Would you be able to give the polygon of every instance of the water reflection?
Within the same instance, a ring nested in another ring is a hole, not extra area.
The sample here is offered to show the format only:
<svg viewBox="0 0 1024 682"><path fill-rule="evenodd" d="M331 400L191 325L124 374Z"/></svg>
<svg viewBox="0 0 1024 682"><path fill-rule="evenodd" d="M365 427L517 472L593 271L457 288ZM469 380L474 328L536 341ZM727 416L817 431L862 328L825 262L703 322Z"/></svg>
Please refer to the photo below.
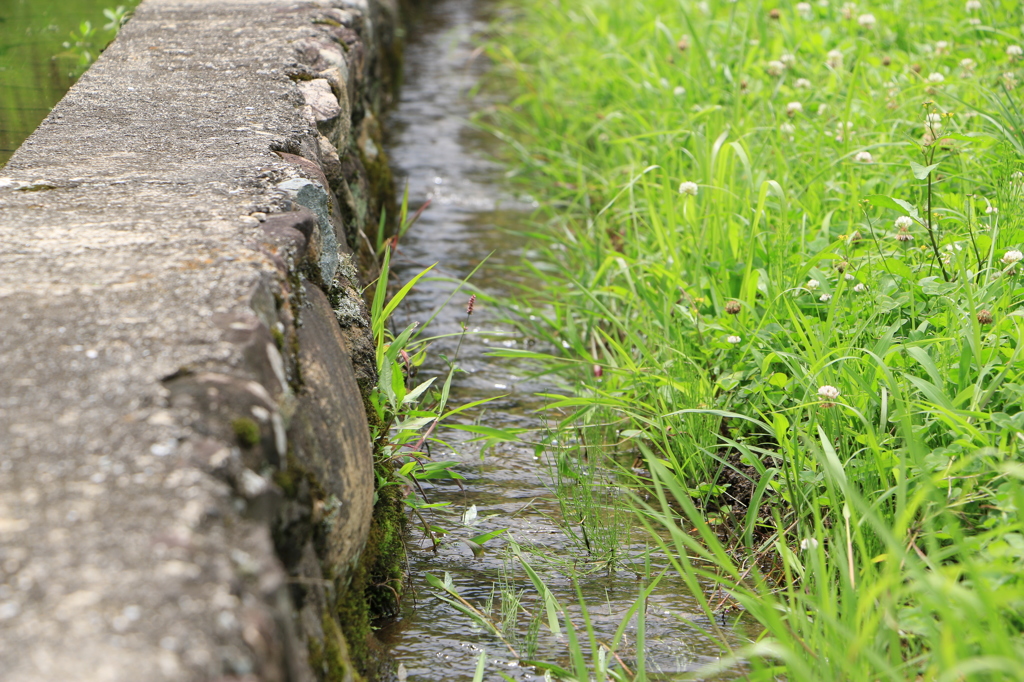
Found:
<svg viewBox="0 0 1024 682"><path fill-rule="evenodd" d="M23 140L27 138L76 80L79 57L69 54L76 46L65 47L64 42L74 42L70 35L72 31L81 32L80 24L88 20L96 32L85 41L94 44L89 48L94 54L113 37L113 31L102 28L108 21L102 11L119 4L129 8L134 7L139 0L3 0L0 4L0 166L4 165Z"/></svg>
<svg viewBox="0 0 1024 682"><path fill-rule="evenodd" d="M461 279L493 251L473 283L496 298L511 295L500 279L502 266L517 263L523 240L515 234L525 226L532 204L509 195L502 187L501 169L486 159L491 139L466 124L475 107L484 105L468 96L488 66L476 50L473 36L487 27L492 5L483 0L441 0L431 4L416 21L406 55L407 71L399 105L389 118L391 159L400 183L408 181L411 211L430 198L431 205L398 250L395 267L402 281L437 261L441 276L418 285L399 314L397 327L428 319ZM503 444L488 452L484 459L465 434L450 431L442 436L454 446L454 452L433 452L435 460L459 460L465 489L444 481L427 487L429 502L452 501L452 510L442 525L455 529L464 510L475 504L481 521L466 536L507 527L517 540L544 558L558 558L582 574L580 584L599 638L609 642L649 575L660 570L657 559L645 566L643 535L620 528L618 558L632 564L632 570L607 571L602 565L591 565L559 528L560 507L551 490L551 477L530 446ZM450 572L461 594L479 607L487 603L502 580L522 593L522 602L535 612L541 611L527 579L508 561L500 540L492 541L481 559L460 543L446 543L436 555L414 528L409 538L412 591L401 618L385 625L379 634L412 680L471 680L482 646L489 652L488 680L499 670L515 680L537 679L535 671L518 667L502 644L430 594L422 575ZM541 428L535 392L564 390L549 380L527 378L529 368L484 355L491 347L522 346L523 342L489 318L487 306L478 306L471 329L494 334L469 337L462 347L458 363L467 373L457 374L452 401L459 404L489 396L500 396L478 420L499 428ZM667 579L651 597L647 612L648 669L671 679L716 659L719 649L684 620L710 627L680 580ZM465 319L466 291L437 317L428 334L458 333ZM564 645L542 631L535 649L536 658L566 664ZM453 354L457 338L438 341L424 375L442 375L447 369L437 356ZM553 570L545 576L560 602L575 604L574 585ZM630 658L636 623L627 630L623 656ZM520 616L519 631L526 634L530 623Z"/></svg>

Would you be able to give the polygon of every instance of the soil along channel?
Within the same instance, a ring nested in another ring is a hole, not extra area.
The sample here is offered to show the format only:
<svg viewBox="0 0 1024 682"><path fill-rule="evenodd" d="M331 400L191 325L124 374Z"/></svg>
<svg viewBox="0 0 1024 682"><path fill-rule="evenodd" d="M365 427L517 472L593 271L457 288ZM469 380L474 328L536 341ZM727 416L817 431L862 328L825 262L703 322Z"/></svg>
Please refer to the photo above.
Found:
<svg viewBox="0 0 1024 682"><path fill-rule="evenodd" d="M0 387L0 670L5 682L37 680L347 680L372 667L368 636L372 605L387 606L375 587L399 570L401 517L386 492L375 503L373 457L362 397L377 381L369 321L359 290L375 273L370 245L391 188L378 123L397 65L397 6L389 1L317 3L229 0L200 3L147 0L113 43L12 158L0 176Z"/></svg>
<svg viewBox="0 0 1024 682"><path fill-rule="evenodd" d="M464 490L449 482L423 483L428 503L452 503L429 518L451 532L435 554L422 530L409 523L410 588L403 602L402 616L378 633L410 680L473 680L481 650L487 650L487 679L496 679L499 671L516 679L537 679L538 671L515 664L520 657L567 664L565 639L553 637L536 619L545 611L526 575L509 557L503 537L490 541L479 559L459 540L506 527L580 626L582 622L571 577L577 576L600 641L609 642L648 576L660 572L662 561L655 557L645 567L643 536L631 532L629 515L615 512L616 491L562 478L567 519L597 511L599 518L590 518L592 551L588 552L578 523L573 523L578 542L566 536L558 522L563 516L546 458L536 459L533 446L500 444L480 458L480 449L464 432L448 431L441 434L454 450L433 449L433 460L458 460ZM482 31L493 17L493 3L470 0L446 0L432 4L419 18L406 46L406 65L399 103L388 118L389 150L399 191L407 180L412 213L428 198L431 203L400 245L394 260L401 284L431 264L439 263L440 277L418 284L396 315L396 329L427 320L460 281L490 253L494 254L471 282L479 291L499 299L513 294L499 266L517 263L523 254L516 232L527 229L532 206L509 195L502 182L502 169L486 160L499 143L466 123L474 112L488 103L467 96L487 73L486 59L475 52ZM510 360L486 356L494 348L527 348L527 341L497 324L486 303L478 302L459 352L452 392L454 405L503 395L464 421L505 429L542 429L536 392L560 390L546 381L524 381L529 369ZM681 580L665 578L650 598L646 615L647 668L671 676L698 668L719 656L721 650L680 619L710 626ZM449 571L459 594L482 611L491 603L490 615L517 650L517 655L436 597L423 576L442 576ZM448 370L441 357L453 358L460 341L456 335L434 343L413 385L432 375L441 383ZM457 295L426 331L427 336L459 333L465 320L468 290ZM620 651L629 664L637 658L635 620ZM475 507L476 521L465 524L466 514ZM593 493L593 503L584 502L583 488ZM515 610L513 593L520 596L523 609Z"/></svg>

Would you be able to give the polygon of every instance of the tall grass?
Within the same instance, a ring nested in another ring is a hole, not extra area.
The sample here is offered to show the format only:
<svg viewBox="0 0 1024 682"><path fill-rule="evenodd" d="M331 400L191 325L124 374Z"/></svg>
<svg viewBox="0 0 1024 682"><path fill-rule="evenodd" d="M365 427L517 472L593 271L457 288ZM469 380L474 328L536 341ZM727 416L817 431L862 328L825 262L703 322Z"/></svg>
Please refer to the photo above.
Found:
<svg viewBox="0 0 1024 682"><path fill-rule="evenodd" d="M1024 534L1021 529L1024 317L1021 281L1022 209L1021 10L1016 2L881 2L868 5L670 0L523 0L492 43L498 82L516 94L485 121L507 144L515 180L545 204L548 228L532 236L535 256L524 266L535 283L519 302L524 330L564 351L556 365L576 380L576 395L551 399L574 429L614 412L624 422L610 440L643 456L655 498L638 511L696 591L703 580L721 583L764 627L763 637L735 655L751 661L751 679L836 680L995 680L1024 678Z"/></svg>

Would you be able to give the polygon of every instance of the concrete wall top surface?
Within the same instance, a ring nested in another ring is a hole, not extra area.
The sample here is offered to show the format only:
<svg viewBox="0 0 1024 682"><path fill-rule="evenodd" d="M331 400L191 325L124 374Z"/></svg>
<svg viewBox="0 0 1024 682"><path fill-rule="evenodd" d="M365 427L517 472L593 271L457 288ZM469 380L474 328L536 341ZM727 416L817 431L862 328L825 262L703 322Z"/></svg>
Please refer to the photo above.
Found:
<svg viewBox="0 0 1024 682"><path fill-rule="evenodd" d="M364 55L327 33L346 30L369 42L381 3L253 0L145 0L118 37L0 173L0 680L311 679L304 649L295 646L286 583L260 500L275 488L271 469L283 467L295 406L302 403L292 358L279 341L295 334L303 310L331 312L326 297L287 284L317 240L320 284L329 292L345 269L345 235L317 217L320 233L296 219L281 228L291 245L269 238L265 216L295 209L297 192L308 184L333 197L316 174L278 151L320 161L326 139L344 157L363 68ZM253 461L228 426L206 424L210 406L175 399L174 380L190 376L206 401L239 400L269 454ZM355 382L349 376L342 387L358 406L339 438L351 440L364 469L370 443ZM349 562L360 550L357 536L338 552ZM296 57L311 44L320 45L311 65ZM318 337L336 343L329 328Z"/></svg>

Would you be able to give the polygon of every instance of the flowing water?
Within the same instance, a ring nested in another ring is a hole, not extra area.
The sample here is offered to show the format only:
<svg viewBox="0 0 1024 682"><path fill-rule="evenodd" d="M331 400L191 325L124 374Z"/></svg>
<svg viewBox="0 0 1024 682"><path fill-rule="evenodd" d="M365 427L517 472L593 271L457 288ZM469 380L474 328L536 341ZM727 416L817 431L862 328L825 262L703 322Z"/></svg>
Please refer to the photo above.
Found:
<svg viewBox="0 0 1024 682"><path fill-rule="evenodd" d="M530 445L501 445L484 454L464 435L451 431L442 434L454 451L432 452L434 460L459 460L464 488L445 481L426 488L427 501L453 503L435 518L453 533L436 553L412 522L409 538L411 595L406 597L401 617L385 625L378 634L409 680L472 680L481 649L487 649L487 679L498 679L497 670L514 679L539 679L536 670L516 664L516 657L498 639L473 626L472 621L435 597L423 576L450 574L461 595L481 609L493 598L493 620L501 621L501 596L495 595L496 583L522 594L522 603L535 612L543 611L527 578L508 558L502 537L491 541L481 559L453 537L468 537L502 527L530 552L557 599L564 604L577 604L576 590L565 574L575 572L600 641L610 641L650 572L645 566L643 537L606 521L606 544L618 544L618 558L630 569L595 570L584 549L567 537L557 521L562 518L547 466ZM527 225L533 205L508 194L500 167L488 160L497 141L468 124L473 112L487 105L486 98L472 96L489 66L477 47L496 10L487 0L439 0L428 4L410 32L401 100L389 118L390 155L399 185L408 182L411 212L428 199L432 202L399 247L394 263L402 283L430 264L437 263L438 278L417 285L396 318L398 330L413 321L425 322L469 272L494 252L470 283L498 301L513 294L502 281L501 267L521 260L523 240L514 233ZM476 419L479 423L499 428L544 428L537 411L543 402L533 394L561 390L550 380L527 379L527 367L486 354L495 347L525 347L525 340L502 328L486 305L478 304L468 327L474 334L462 340L452 394L453 405L499 395ZM646 664L656 679L676 679L717 659L720 649L681 619L710 626L679 579L665 578L649 600L646 622ZM533 639L527 636L530 617L519 615L519 648L532 647L533 658L568 666L564 640L553 637L543 626ZM427 330L430 335L459 334L465 321L468 292L460 292ZM438 357L453 357L459 340L455 336L434 343L420 377L444 375L448 368ZM627 629L624 657L628 665L635 658L636 620ZM475 504L477 524L464 528L460 516ZM738 644L746 633L730 631ZM736 678L735 671L716 680ZM551 570L559 563L566 571Z"/></svg>

